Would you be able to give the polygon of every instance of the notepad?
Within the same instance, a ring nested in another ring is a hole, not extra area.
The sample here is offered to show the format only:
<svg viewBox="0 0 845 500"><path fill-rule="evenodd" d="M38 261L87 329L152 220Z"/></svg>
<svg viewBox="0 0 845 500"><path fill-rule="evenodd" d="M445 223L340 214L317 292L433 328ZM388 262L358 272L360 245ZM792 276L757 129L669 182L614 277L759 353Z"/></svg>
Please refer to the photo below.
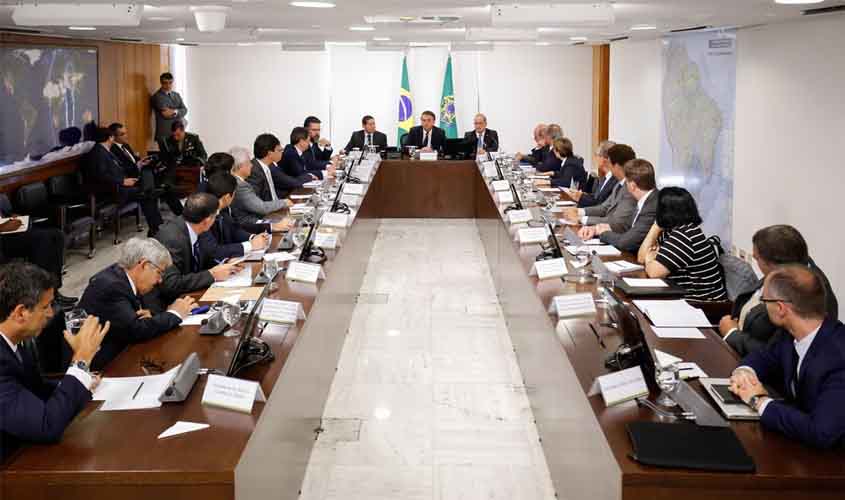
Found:
<svg viewBox="0 0 845 500"><path fill-rule="evenodd" d="M644 269L642 265L632 263L622 260L616 261L606 262L605 265L610 271L614 273L619 274L637 271Z"/></svg>
<svg viewBox="0 0 845 500"><path fill-rule="evenodd" d="M5 235L20 233L27 231L29 228L29 215L20 215L15 218L21 222L21 226L17 229L13 231L8 231L1 233ZM12 219L10 218L0 218L0 224L4 223Z"/></svg>
<svg viewBox="0 0 845 500"><path fill-rule="evenodd" d="M711 324L702 310L692 307L684 300L634 300L633 302L636 307L647 316L656 327L667 327L671 328L684 327L712 328Z"/></svg>
<svg viewBox="0 0 845 500"><path fill-rule="evenodd" d="M665 328L653 327L653 331L658 338L662 338L705 339L705 335L697 328Z"/></svg>
<svg viewBox="0 0 845 500"><path fill-rule="evenodd" d="M596 313L596 308L594 299L592 293L579 293L570 295L556 296L550 305L549 312L552 313L556 312L559 318L587 315L591 315Z"/></svg>
<svg viewBox="0 0 845 500"><path fill-rule="evenodd" d="M610 245L589 245L589 247L587 250L590 254L594 253L599 256L621 256L621 251L614 247ZM583 248L583 247L569 246L565 247L568 252L573 255L577 254L579 248Z"/></svg>
<svg viewBox="0 0 845 500"><path fill-rule="evenodd" d="M644 287L655 288L668 287L667 283L661 279L643 278L623 278L623 281L628 285L632 287Z"/></svg>

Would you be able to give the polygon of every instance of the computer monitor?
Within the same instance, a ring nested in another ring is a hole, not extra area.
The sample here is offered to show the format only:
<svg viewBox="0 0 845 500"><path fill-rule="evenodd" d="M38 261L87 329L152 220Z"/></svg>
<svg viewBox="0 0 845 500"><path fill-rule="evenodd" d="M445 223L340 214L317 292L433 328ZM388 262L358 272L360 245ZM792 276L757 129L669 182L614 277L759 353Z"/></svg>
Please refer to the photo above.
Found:
<svg viewBox="0 0 845 500"><path fill-rule="evenodd" d="M241 370L247 366L250 366L266 360L272 360L274 356L268 345L255 337L255 331L258 325L260 312L264 300L268 294L273 282L269 281L263 288L261 293L251 309L243 328L235 351L226 373L226 377L233 377Z"/></svg>
<svg viewBox="0 0 845 500"><path fill-rule="evenodd" d="M448 158L466 158L471 156L473 152L471 144L462 139L446 139L444 147L444 156Z"/></svg>
<svg viewBox="0 0 845 500"><path fill-rule="evenodd" d="M616 324L618 330L622 333L624 346L620 346L618 350L607 358L605 366L613 370L618 370L630 368L634 366L640 366L647 384L651 390L658 391L655 375L655 357L648 343L638 318L628 305L624 303L618 295L612 290L604 288L603 292L607 300L607 309L608 313Z"/></svg>

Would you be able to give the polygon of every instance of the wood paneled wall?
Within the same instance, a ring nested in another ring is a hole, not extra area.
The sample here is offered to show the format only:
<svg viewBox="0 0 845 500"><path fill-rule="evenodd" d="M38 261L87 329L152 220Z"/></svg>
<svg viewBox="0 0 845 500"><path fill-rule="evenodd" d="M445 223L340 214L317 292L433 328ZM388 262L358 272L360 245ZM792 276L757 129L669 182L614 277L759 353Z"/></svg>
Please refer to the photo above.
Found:
<svg viewBox="0 0 845 500"><path fill-rule="evenodd" d="M593 131L592 135L593 151L597 148L599 143L608 139L609 127L609 95L610 45L606 44L593 47Z"/></svg>
<svg viewBox="0 0 845 500"><path fill-rule="evenodd" d="M80 39L58 38L0 33L0 44L93 47L98 49L99 122L104 125L117 121L125 124L129 131L131 144L138 153L142 154L153 145L153 123L149 103L149 96L159 88L159 74L169 70L170 62L168 46L114 42Z"/></svg>

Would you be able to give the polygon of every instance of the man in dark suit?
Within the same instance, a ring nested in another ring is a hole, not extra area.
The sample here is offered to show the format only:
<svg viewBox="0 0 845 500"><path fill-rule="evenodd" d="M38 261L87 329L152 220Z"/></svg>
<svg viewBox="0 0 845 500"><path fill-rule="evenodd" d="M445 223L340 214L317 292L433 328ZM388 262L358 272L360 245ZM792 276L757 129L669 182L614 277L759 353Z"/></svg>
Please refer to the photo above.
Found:
<svg viewBox="0 0 845 500"><path fill-rule="evenodd" d="M187 199L182 216L171 220L162 226L156 238L170 253L173 263L165 269L162 275L162 281L157 290L162 304L173 302L179 296L210 287L216 281L222 281L240 270L238 265L218 263L209 249L211 236L206 234L214 223L219 206L218 198L208 193L193 193Z"/></svg>
<svg viewBox="0 0 845 500"><path fill-rule="evenodd" d="M586 192L569 190L567 193L573 201L577 202L579 207L589 207L599 205L609 198L613 191L615 184L613 174L610 166L610 162L608 152L615 144L615 142L607 140L600 143L594 156L594 161L597 165L598 177L595 181L592 192L588 193Z"/></svg>
<svg viewBox="0 0 845 500"><path fill-rule="evenodd" d="M636 207L632 218L625 231L616 231L607 223L582 228L578 235L585 240L598 237L602 243L611 245L623 251L637 252L656 219L658 202L654 169L650 162L640 159L634 159L625 164L626 188L636 201Z"/></svg>
<svg viewBox="0 0 845 500"><path fill-rule="evenodd" d="M424 111L421 116L421 125L413 127L410 130L403 145L414 146L426 152L435 151L441 152L446 142L446 136L444 131L434 125L436 117L434 113L430 111Z"/></svg>
<svg viewBox="0 0 845 500"><path fill-rule="evenodd" d="M367 115L362 118L363 129L352 133L349 141L344 150L349 152L356 148L362 150L371 145L384 150L387 146L387 136L383 133L376 130L376 124L374 119L371 115Z"/></svg>
<svg viewBox="0 0 845 500"><path fill-rule="evenodd" d="M308 131L310 141L309 156L308 161L315 164L309 167L314 170L314 168L325 169L332 160L333 150L330 141L326 138L321 137L321 120L314 116L308 116L304 121L303 127Z"/></svg>
<svg viewBox="0 0 845 500"><path fill-rule="evenodd" d="M153 193L144 193L138 183L139 177L128 177L120 163L111 151L114 141L114 136L108 128L98 128L96 132L96 143L83 159L82 165L85 182L94 185L99 184L117 189L118 203L124 204L131 200L136 200L140 205L149 226L149 235L155 235L163 221L161 214L158 207L158 202Z"/></svg>
<svg viewBox="0 0 845 500"><path fill-rule="evenodd" d="M195 299L188 297L176 299L165 312L145 305L143 296L153 290L161 281L163 271L172 264L172 259L166 248L155 239L131 238L122 247L118 262L104 269L92 277L78 305L87 312L111 323L111 334L104 341L99 351L91 362L92 369L101 370L130 344L147 341L178 327L196 305Z"/></svg>
<svg viewBox="0 0 845 500"><path fill-rule="evenodd" d="M517 153L515 157L518 161L534 166L542 164L547 154L550 154L550 144L546 141L547 127L546 125L541 123L536 126L533 131L533 138L535 143L535 147L531 151L529 155L524 155L521 153Z"/></svg>
<svg viewBox="0 0 845 500"><path fill-rule="evenodd" d="M759 413L761 424L765 429L781 433L806 445L818 448L836 448L845 444L845 324L825 317L825 289L820 277L805 266L787 265L774 270L766 276L761 299L773 324L784 329L790 335L764 349L757 351L745 357L731 376L731 390ZM784 396L783 400L772 400L763 384L768 384Z"/></svg>
<svg viewBox="0 0 845 500"><path fill-rule="evenodd" d="M301 188L304 184L316 178L308 173L294 177L287 174L278 164L282 159L282 147L278 138L274 135L265 133L258 136L254 141L252 167L250 174L246 180L252 185L259 198L264 202L282 200L288 196L292 190Z"/></svg>
<svg viewBox="0 0 845 500"><path fill-rule="evenodd" d="M794 227L787 225L775 225L758 230L752 238L753 248L753 255L764 277L779 266L791 264L804 266L819 275L826 291L825 309L827 318L834 320L838 319L838 302L829 280L809 255L808 246L800 232ZM770 320L766 305L760 301L764 280L762 278L755 287L738 295L731 314L722 318L719 325L719 330L727 343L742 356L764 349L788 335L783 329L777 327Z"/></svg>
<svg viewBox="0 0 845 500"><path fill-rule="evenodd" d="M34 353L33 342L54 315L53 298L55 278L45 271L31 264L20 262L14 262L0 266L0 362L0 463L19 445L26 442L45 443L58 441L66 428L91 398L100 378L92 376L89 366L109 329L108 322L101 329L98 318L90 315L76 335L65 334L65 338L73 354L70 367L59 381L53 381L42 378Z"/></svg>
<svg viewBox="0 0 845 500"><path fill-rule="evenodd" d="M476 154L485 156L487 152L497 152L499 148L499 141L497 131L487 128L487 119L484 114L480 113L475 115L473 122L475 130L466 132L464 138L464 142L468 144L472 151L474 157Z"/></svg>
<svg viewBox="0 0 845 500"><path fill-rule="evenodd" d="M171 73L167 72L160 75L160 89L150 97L150 106L154 113L156 125L155 140L164 140L171 132L171 126L176 120L184 122L184 118L188 111L180 95L173 88L174 77Z"/></svg>
<svg viewBox="0 0 845 500"><path fill-rule="evenodd" d="M308 138L308 131L302 127L295 127L290 134L290 143L285 147L279 167L284 174L294 179L301 180L322 179L324 175L333 176L335 171L332 161L322 168L323 162L316 162L309 159L309 147L312 147Z"/></svg>

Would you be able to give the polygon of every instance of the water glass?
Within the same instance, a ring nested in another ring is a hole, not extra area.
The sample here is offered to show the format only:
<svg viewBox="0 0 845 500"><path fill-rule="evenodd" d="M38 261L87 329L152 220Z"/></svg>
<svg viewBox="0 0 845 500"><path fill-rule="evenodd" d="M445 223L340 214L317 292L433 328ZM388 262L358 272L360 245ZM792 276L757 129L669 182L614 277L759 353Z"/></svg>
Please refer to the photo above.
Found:
<svg viewBox="0 0 845 500"><path fill-rule="evenodd" d="M72 335L77 335L88 315L88 314L83 308L73 308L73 309L64 313L65 318L66 328L70 333Z"/></svg>
<svg viewBox="0 0 845 500"><path fill-rule="evenodd" d="M269 280L273 280L279 270L279 265L277 259L265 259L263 262L263 267L262 272Z"/></svg>
<svg viewBox="0 0 845 500"><path fill-rule="evenodd" d="M307 229L304 225L294 231L292 235L292 240L296 248L301 248L304 244L307 237L307 232L306 234Z"/></svg>
<svg viewBox="0 0 845 500"><path fill-rule="evenodd" d="M221 308L221 312L223 319L228 326L232 327L240 321L241 313L241 309L240 305L236 303L234 304L227 302L223 302ZM233 328L229 328L223 335L227 337L233 337L240 336L240 331Z"/></svg>
<svg viewBox="0 0 845 500"><path fill-rule="evenodd" d="M662 406L667 407L672 407L677 406L677 402L674 401L670 395L675 391L680 382L679 369L678 365L674 363L667 366L661 367L659 363L656 363L656 380L662 392L658 398L657 403Z"/></svg>
<svg viewBox="0 0 845 500"><path fill-rule="evenodd" d="M573 191L578 191L580 187L580 182L578 181L574 178L572 178L571 181L570 185L570 189Z"/></svg>

